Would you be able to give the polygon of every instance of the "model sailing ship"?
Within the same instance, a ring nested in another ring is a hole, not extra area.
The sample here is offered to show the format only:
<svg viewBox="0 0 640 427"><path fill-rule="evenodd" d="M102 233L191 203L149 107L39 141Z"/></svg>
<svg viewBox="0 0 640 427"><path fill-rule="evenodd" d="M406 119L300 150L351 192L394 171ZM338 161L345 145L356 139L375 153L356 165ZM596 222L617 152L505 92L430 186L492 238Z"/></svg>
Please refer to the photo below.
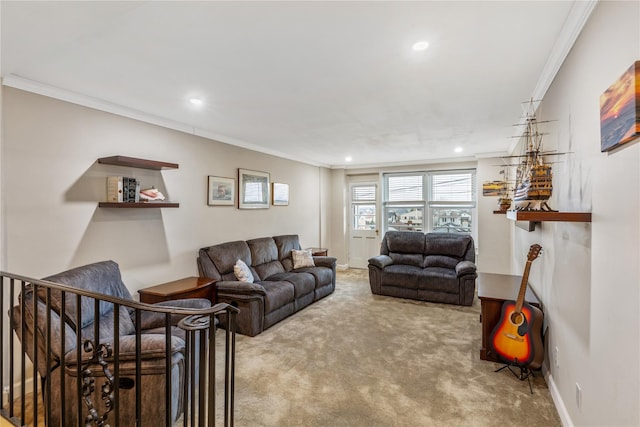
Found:
<svg viewBox="0 0 640 427"><path fill-rule="evenodd" d="M553 188L552 181L552 168L550 164L544 162L543 154L542 147L542 138L543 134L538 131L538 122L536 117L534 100L531 100L528 104L524 122L525 129L522 135L524 142L522 147L523 153L519 156L521 160L517 166L513 201L516 210L531 210L554 211L547 203L551 196Z"/></svg>

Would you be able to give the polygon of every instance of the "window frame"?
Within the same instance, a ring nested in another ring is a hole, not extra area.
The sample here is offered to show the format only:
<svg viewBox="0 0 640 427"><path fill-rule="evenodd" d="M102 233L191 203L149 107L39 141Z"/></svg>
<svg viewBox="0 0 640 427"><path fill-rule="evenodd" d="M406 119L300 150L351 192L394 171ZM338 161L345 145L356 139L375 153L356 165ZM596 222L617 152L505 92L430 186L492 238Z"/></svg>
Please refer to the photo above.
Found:
<svg viewBox="0 0 640 427"><path fill-rule="evenodd" d="M474 239L477 234L477 171L473 168L463 168L459 169L418 171L382 173L382 183L383 187L381 204L382 208L382 225L384 233L391 228L389 220L393 208L414 208L422 210L422 222L421 227L412 228L426 233L434 231L434 222L433 218L435 209L449 208L454 209L469 209L469 231L464 233L472 235ZM471 200L454 200L450 201L434 200L434 177L444 175L470 174L470 192ZM420 176L422 180L422 200L396 200L390 201L390 186L389 179L400 176ZM393 229L402 229L396 223ZM407 231L411 227L406 227Z"/></svg>

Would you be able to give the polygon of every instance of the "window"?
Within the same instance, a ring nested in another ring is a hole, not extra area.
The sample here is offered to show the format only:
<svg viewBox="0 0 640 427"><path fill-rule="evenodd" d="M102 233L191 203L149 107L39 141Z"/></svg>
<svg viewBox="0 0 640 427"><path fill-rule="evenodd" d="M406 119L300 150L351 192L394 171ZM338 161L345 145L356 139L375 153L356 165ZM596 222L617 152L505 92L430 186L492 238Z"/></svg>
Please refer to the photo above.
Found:
<svg viewBox="0 0 640 427"><path fill-rule="evenodd" d="M355 185L351 187L352 210L352 230L376 230L376 185Z"/></svg>
<svg viewBox="0 0 640 427"><path fill-rule="evenodd" d="M475 170L456 170L452 171L436 171L394 174L385 174L383 179L385 188L383 201L386 230L447 232L469 234L474 234L474 223L476 200Z"/></svg>

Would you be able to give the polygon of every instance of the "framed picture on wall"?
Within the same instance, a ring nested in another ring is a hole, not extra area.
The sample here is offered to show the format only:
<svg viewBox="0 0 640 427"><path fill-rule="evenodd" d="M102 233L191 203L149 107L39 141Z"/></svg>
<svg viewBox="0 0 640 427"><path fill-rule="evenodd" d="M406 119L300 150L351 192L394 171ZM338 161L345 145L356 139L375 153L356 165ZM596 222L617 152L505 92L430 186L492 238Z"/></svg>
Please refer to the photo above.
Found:
<svg viewBox="0 0 640 427"><path fill-rule="evenodd" d="M273 189L272 193L273 195L273 199L272 204L275 206L287 206L289 203L289 185L282 183L277 183L273 182Z"/></svg>
<svg viewBox="0 0 640 427"><path fill-rule="evenodd" d="M238 169L239 179L239 202L238 207L241 209L260 209L269 208L270 198L270 178L269 173L244 169Z"/></svg>
<svg viewBox="0 0 640 427"><path fill-rule="evenodd" d="M613 150L639 137L640 133L640 61L637 61L627 69L625 73L608 88L600 97L601 152Z"/></svg>
<svg viewBox="0 0 640 427"><path fill-rule="evenodd" d="M208 205L212 206L221 205L226 205L235 206L235 178L230 178L214 176L208 176Z"/></svg>

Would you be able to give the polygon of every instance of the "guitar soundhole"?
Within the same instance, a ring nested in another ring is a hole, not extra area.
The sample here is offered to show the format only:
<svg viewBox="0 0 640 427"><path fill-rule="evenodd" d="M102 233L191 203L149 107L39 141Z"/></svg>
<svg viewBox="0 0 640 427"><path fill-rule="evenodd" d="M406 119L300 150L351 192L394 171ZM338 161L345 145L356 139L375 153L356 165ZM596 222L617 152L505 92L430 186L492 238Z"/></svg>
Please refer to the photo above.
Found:
<svg viewBox="0 0 640 427"><path fill-rule="evenodd" d="M522 313L515 312L511 314L511 320L514 325L519 325L523 323L524 319L524 317Z"/></svg>

